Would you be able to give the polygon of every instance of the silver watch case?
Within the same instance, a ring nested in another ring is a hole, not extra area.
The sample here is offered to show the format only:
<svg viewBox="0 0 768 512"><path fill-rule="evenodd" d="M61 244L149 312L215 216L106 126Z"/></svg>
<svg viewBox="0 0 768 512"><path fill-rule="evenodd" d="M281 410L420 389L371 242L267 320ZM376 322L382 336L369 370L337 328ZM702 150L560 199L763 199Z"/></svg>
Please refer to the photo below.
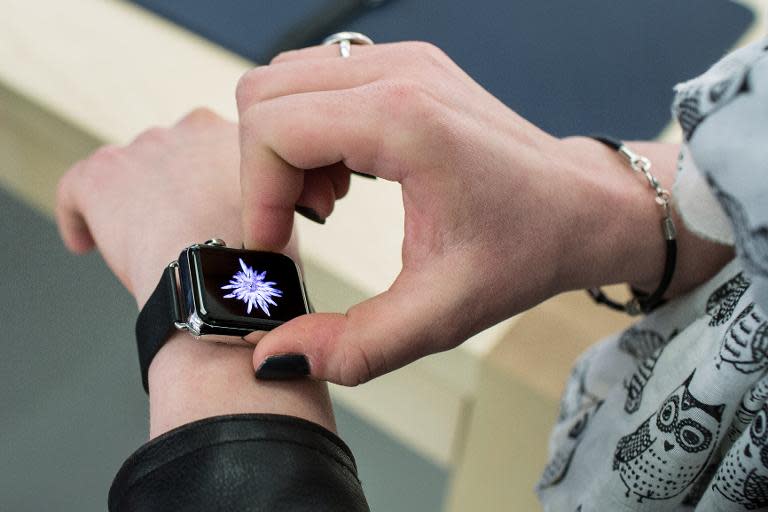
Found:
<svg viewBox="0 0 768 512"><path fill-rule="evenodd" d="M174 298L175 324L177 329L186 331L196 339L213 342L237 345L253 345L268 331L279 325L279 323L272 325L265 323L264 328L260 330L249 329L233 326L217 325L204 321L199 313L202 305L202 287L201 271L196 264L196 260L192 257L192 253L203 245L214 247L226 247L225 241L218 239L211 239L202 244L195 244L184 249L180 255L178 260L170 263L169 267L175 269L174 276L174 288L178 291ZM300 276L302 297L306 312L310 312L305 290L298 265L296 269ZM249 342L243 338L249 334Z"/></svg>

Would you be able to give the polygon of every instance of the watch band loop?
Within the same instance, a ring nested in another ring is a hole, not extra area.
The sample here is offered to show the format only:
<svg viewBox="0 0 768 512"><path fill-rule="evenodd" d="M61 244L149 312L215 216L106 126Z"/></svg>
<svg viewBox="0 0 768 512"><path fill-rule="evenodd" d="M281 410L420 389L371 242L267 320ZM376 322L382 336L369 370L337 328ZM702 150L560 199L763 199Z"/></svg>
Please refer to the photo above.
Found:
<svg viewBox="0 0 768 512"><path fill-rule="evenodd" d="M177 263L173 262L165 269L158 284L139 314L136 324L136 335L143 389L148 393L148 370L152 361L176 327L176 323L181 321L181 314L176 281L176 273Z"/></svg>

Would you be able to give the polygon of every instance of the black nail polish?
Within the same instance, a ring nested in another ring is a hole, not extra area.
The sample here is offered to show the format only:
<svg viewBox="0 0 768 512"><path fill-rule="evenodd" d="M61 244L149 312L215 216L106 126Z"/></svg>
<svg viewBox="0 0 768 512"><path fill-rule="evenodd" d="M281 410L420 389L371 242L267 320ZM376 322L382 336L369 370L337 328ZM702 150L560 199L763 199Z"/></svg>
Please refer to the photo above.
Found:
<svg viewBox="0 0 768 512"><path fill-rule="evenodd" d="M377 177L373 175L361 172L355 171L351 171L351 173L356 175L362 177L375 180L377 179Z"/></svg>
<svg viewBox="0 0 768 512"><path fill-rule="evenodd" d="M296 379L308 376L310 372L309 363L305 355L299 354L282 354L267 357L258 368L255 374L257 379L266 380L283 380Z"/></svg>
<svg viewBox="0 0 768 512"><path fill-rule="evenodd" d="M325 219L321 218L315 210L311 208L299 205L295 205L295 212L301 215L308 219L320 224L325 224Z"/></svg>

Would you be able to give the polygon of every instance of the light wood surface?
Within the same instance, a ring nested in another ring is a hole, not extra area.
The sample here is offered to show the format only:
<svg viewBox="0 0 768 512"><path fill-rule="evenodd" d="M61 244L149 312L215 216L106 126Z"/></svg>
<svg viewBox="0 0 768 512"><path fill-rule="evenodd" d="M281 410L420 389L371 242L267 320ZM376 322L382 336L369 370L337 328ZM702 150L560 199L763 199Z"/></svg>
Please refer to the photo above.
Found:
<svg viewBox="0 0 768 512"><path fill-rule="evenodd" d="M634 320L629 317L595 305L583 291L563 294L542 304L518 317L518 321L484 361L462 452L453 477L453 484L448 500L448 510L452 512L464 511L477 500L484 500L482 510L510 510L510 504L515 504L513 510L535 510L539 508L533 489L546 460L546 450L549 431L557 415L560 395L574 360L596 340L626 328ZM624 291L611 286L608 292L614 295Z"/></svg>

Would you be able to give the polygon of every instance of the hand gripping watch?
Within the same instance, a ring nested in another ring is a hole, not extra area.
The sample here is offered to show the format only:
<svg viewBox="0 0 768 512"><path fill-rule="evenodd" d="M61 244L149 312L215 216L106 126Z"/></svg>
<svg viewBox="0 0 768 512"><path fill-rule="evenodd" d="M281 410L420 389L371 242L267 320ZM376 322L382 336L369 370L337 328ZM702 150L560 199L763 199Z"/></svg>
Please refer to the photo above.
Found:
<svg viewBox="0 0 768 512"><path fill-rule="evenodd" d="M177 261L171 262L165 270L156 288L139 314L136 325L136 334L143 387L148 392L148 369L153 358L175 330L186 330L195 338L208 341L235 344L250 344L242 338L256 331L268 331L296 317L310 312L305 289L299 268L290 257L277 253L227 248L224 241L213 239L201 244L191 245L182 251Z"/></svg>

